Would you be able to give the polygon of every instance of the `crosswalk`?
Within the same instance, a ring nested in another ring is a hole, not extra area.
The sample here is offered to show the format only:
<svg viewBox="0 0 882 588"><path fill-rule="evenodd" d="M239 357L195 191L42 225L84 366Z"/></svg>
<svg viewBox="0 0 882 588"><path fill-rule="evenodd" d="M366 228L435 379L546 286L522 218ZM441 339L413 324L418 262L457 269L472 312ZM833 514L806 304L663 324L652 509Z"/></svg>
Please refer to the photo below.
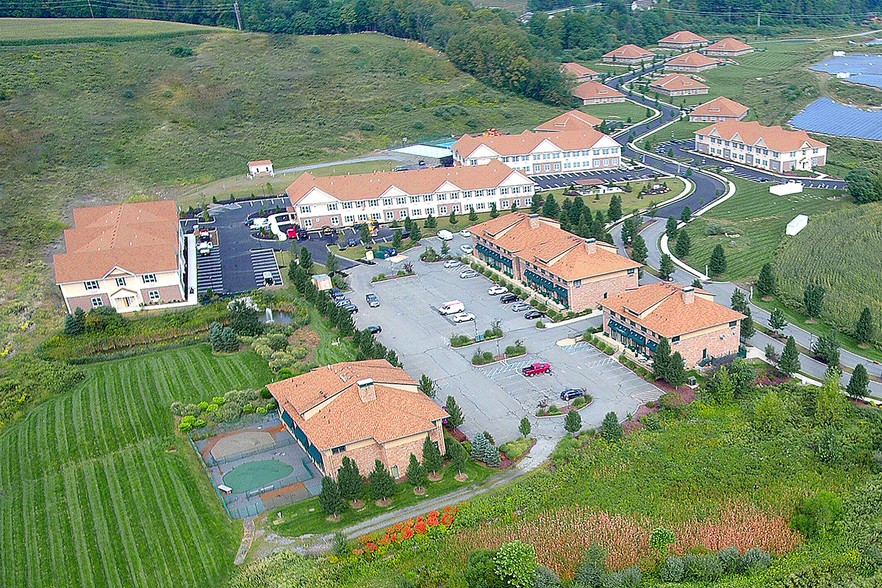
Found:
<svg viewBox="0 0 882 588"><path fill-rule="evenodd" d="M490 366L485 368L481 368L481 371L486 377L491 378L505 374L518 372L535 361L534 359L520 359L518 360L510 360L493 364Z"/></svg>
<svg viewBox="0 0 882 588"><path fill-rule="evenodd" d="M253 271L255 288L259 288L265 286L263 275L267 271L272 273L274 285L282 285L282 276L275 257L274 250L270 249L251 249L250 255Z"/></svg>
<svg viewBox="0 0 882 588"><path fill-rule="evenodd" d="M224 294L221 265L221 261L219 247L215 247L208 256L197 256L197 294L202 295L210 289L216 294Z"/></svg>

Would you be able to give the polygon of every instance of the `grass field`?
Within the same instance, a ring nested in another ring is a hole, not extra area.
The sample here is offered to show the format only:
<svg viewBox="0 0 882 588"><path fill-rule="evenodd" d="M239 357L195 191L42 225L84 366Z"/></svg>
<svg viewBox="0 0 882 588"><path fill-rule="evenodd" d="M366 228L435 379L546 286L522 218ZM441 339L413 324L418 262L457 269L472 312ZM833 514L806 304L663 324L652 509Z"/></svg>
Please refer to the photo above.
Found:
<svg viewBox="0 0 882 588"><path fill-rule="evenodd" d="M718 244L722 244L726 254L728 268L724 276L727 280L736 281L746 280L756 276L763 264L773 260L778 245L783 241L786 224L798 214L808 214L811 219L820 214L833 210L848 210L855 206L850 198L832 201L827 198L841 195L841 191L806 188L803 193L786 196L776 196L769 193L770 184L752 182L733 176L729 178L736 184L736 192L734 196L691 222L687 227L691 241L691 252L685 261L703 272L713 249ZM731 235L738 233L739 237L728 237L724 234L710 236L705 233L712 222Z"/></svg>
<svg viewBox="0 0 882 588"><path fill-rule="evenodd" d="M182 35L203 32L218 32L226 29L166 21L113 18L85 19L37 18L0 18L0 45L33 42L52 42L99 38L103 39Z"/></svg>
<svg viewBox="0 0 882 588"><path fill-rule="evenodd" d="M656 183L656 180L631 182L632 191L619 193L617 195L622 197L622 209L625 214L632 212L636 209L645 209L650 207L653 203L657 204L679 195L685 185L684 181L679 178L663 178L657 182L664 182L669 187L670 191L664 194L639 197L640 190L645 186ZM585 205L594 213L601 211L606 215L609 208L609 204L613 194L603 194L601 195L583 197ZM542 194L552 193L561 205L561 197L565 189L559 189L548 192Z"/></svg>
<svg viewBox="0 0 882 588"><path fill-rule="evenodd" d="M581 106L579 110L606 120L627 122L630 117L632 122L637 122L646 118L647 108L629 100L624 101L626 102L607 104Z"/></svg>
<svg viewBox="0 0 882 588"><path fill-rule="evenodd" d="M250 351L230 356L214 356L205 344L191 347L89 366L86 381L71 392L48 399L0 435L0 534L5 551L0 563L0 586L128 586L157 587L222 585L233 570L232 561L241 538L241 525L229 521L187 441L175 436L169 406L173 400L192 402L231 390L264 385L270 378L265 362Z"/></svg>

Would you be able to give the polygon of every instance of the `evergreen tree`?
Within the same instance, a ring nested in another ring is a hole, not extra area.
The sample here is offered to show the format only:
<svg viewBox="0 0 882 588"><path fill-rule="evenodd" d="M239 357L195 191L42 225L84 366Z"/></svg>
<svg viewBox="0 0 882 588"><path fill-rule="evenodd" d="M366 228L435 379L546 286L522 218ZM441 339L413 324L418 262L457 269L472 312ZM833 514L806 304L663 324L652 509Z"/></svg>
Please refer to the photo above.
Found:
<svg viewBox="0 0 882 588"><path fill-rule="evenodd" d="M425 219L424 224L425 228L436 228L437 226L437 220L432 214L428 214L427 218Z"/></svg>
<svg viewBox="0 0 882 588"><path fill-rule="evenodd" d="M691 210L689 206L685 206L682 211L681 213L680 220L685 223L688 223L691 219L692 215Z"/></svg>
<svg viewBox="0 0 882 588"><path fill-rule="evenodd" d="M551 193L546 198L543 204L542 209L542 216L547 218L556 219L560 212L560 207Z"/></svg>
<svg viewBox="0 0 882 588"><path fill-rule="evenodd" d="M672 355L666 370L666 381L671 385L675 387L679 386L685 383L686 379L686 374L684 358L682 356L678 351Z"/></svg>
<svg viewBox="0 0 882 588"><path fill-rule="evenodd" d="M478 216L474 209L474 207L470 205L469 208L469 213L468 218L470 222L475 222L478 220Z"/></svg>
<svg viewBox="0 0 882 588"><path fill-rule="evenodd" d="M817 284L809 284L804 291L804 305L807 313L810 317L819 318L823 309L825 290L823 287Z"/></svg>
<svg viewBox="0 0 882 588"><path fill-rule="evenodd" d="M426 396L430 397L434 397L435 393L435 386L433 381L427 375L423 374L420 379L419 384L419 388Z"/></svg>
<svg viewBox="0 0 882 588"><path fill-rule="evenodd" d="M369 477L369 481L371 494L375 500L385 500L395 495L395 482L388 470L386 468L382 461L376 458L374 468Z"/></svg>
<svg viewBox="0 0 882 588"><path fill-rule="evenodd" d="M568 412L565 418L565 430L570 433L574 434L580 430L582 426L582 422L580 414L577 410L572 410Z"/></svg>
<svg viewBox="0 0 882 588"><path fill-rule="evenodd" d="M65 319L64 334L71 336L76 336L85 332L86 328L86 314L84 310L78 307L75 310L73 314L68 314Z"/></svg>
<svg viewBox="0 0 882 588"><path fill-rule="evenodd" d="M454 468L456 469L457 473L462 473L468 460L468 456L463 446L457 440L450 440L447 445L448 455Z"/></svg>
<svg viewBox="0 0 882 588"><path fill-rule="evenodd" d="M856 324L855 331L855 337L860 344L865 345L869 344L873 339L875 335L875 327L871 310L867 307L864 307Z"/></svg>
<svg viewBox="0 0 882 588"><path fill-rule="evenodd" d="M397 367L401 367L399 360L396 353L393 349L388 349L385 354L385 359L392 365Z"/></svg>
<svg viewBox="0 0 882 588"><path fill-rule="evenodd" d="M427 435L424 441L422 449L423 460L423 464L428 472L437 473L442 469L444 462L436 443L432 441L428 435Z"/></svg>
<svg viewBox="0 0 882 588"><path fill-rule="evenodd" d="M812 345L812 351L818 359L833 367L838 367L840 364L840 352L838 342L837 332L831 331L819 337Z"/></svg>
<svg viewBox="0 0 882 588"><path fill-rule="evenodd" d="M448 396L445 403L445 408L448 414L447 425L452 429L456 429L462 425L464 421L464 417L461 409L457 404L453 396Z"/></svg>
<svg viewBox="0 0 882 588"><path fill-rule="evenodd" d="M396 250L400 250L402 245L403 238L403 234L400 229L396 229L393 235L392 245Z"/></svg>
<svg viewBox="0 0 882 588"><path fill-rule="evenodd" d="M500 215L495 202L491 202L490 214L490 218L496 218Z"/></svg>
<svg viewBox="0 0 882 588"><path fill-rule="evenodd" d="M487 454L487 448L489 447L489 443L483 433L477 433L472 440L471 458L475 461L485 461Z"/></svg>
<svg viewBox="0 0 882 588"><path fill-rule="evenodd" d="M527 437L531 431L531 424L528 418L525 417L521 419L518 430L522 435L523 437Z"/></svg>
<svg viewBox="0 0 882 588"><path fill-rule="evenodd" d="M676 242L675 252L678 258L682 258L689 255L691 247L691 241L688 233L685 228L679 231L678 238Z"/></svg>
<svg viewBox="0 0 882 588"><path fill-rule="evenodd" d="M622 199L620 195L614 194L611 198L608 209L608 215L609 220L613 222L619 220L623 216L622 207Z"/></svg>
<svg viewBox="0 0 882 588"><path fill-rule="evenodd" d="M223 330L223 326L217 322L210 323L209 338L212 351L217 352L222 351L223 343L221 339L221 334Z"/></svg>
<svg viewBox="0 0 882 588"><path fill-rule="evenodd" d="M584 201L581 196L577 196L572 199L572 204L568 213L569 219L571 225L577 225L580 220L585 207L584 206Z"/></svg>
<svg viewBox="0 0 882 588"><path fill-rule="evenodd" d="M413 222L410 234L410 238L413 243L418 243L421 238L421 232L419 224L417 222Z"/></svg>
<svg viewBox="0 0 882 588"><path fill-rule="evenodd" d="M451 225L455 225L458 223L458 219L456 217L455 213L452 209L449 216L449 222Z"/></svg>
<svg viewBox="0 0 882 588"><path fill-rule="evenodd" d="M448 241L444 240L443 242L442 240L441 250L440 252L442 256L448 256L450 252L450 247L448 243Z"/></svg>
<svg viewBox="0 0 882 588"><path fill-rule="evenodd" d="M367 244L371 242L372 238L371 231L368 223L362 223L360 230L360 239L363 244Z"/></svg>
<svg viewBox="0 0 882 588"><path fill-rule="evenodd" d="M608 441L613 442L621 440L623 436L623 429L615 412L608 412L603 419L600 432L601 436Z"/></svg>
<svg viewBox="0 0 882 588"><path fill-rule="evenodd" d="M542 202L540 196L534 192L531 202L531 213L538 213L542 206Z"/></svg>
<svg viewBox="0 0 882 588"><path fill-rule="evenodd" d="M427 480L427 475L426 470L413 453L411 453L410 456L409 464L406 471L406 475L409 482L415 488L424 488Z"/></svg>
<svg viewBox="0 0 882 588"><path fill-rule="evenodd" d="M863 364L857 364L854 369L846 389L848 396L854 399L858 399L867 396L869 392L868 390L869 378L867 370Z"/></svg>
<svg viewBox="0 0 882 588"><path fill-rule="evenodd" d="M788 324L781 309L776 306L770 314L770 318L769 322L770 326L775 332L779 332L783 330Z"/></svg>
<svg viewBox="0 0 882 588"><path fill-rule="evenodd" d="M405 219L403 224L405 232L410 233L413 227L414 221L410 218L408 213Z"/></svg>
<svg viewBox="0 0 882 588"><path fill-rule="evenodd" d="M357 500L361 498L365 481L363 477L360 473L356 462L347 456L343 458L341 466L338 470L337 476L340 493L345 500Z"/></svg>
<svg viewBox="0 0 882 588"><path fill-rule="evenodd" d="M342 513L346 507L346 503L339 491L338 485L329 475L322 478L322 488L319 497L319 504L327 515L335 517Z"/></svg>
<svg viewBox="0 0 882 588"><path fill-rule="evenodd" d="M717 244L714 249L713 249L709 264L709 271L712 276L715 276L724 274L727 268L727 260L722 245Z"/></svg>
<svg viewBox="0 0 882 588"><path fill-rule="evenodd" d="M513 213L517 212L517 206L513 200L510 208L510 212Z"/></svg>
<svg viewBox="0 0 882 588"><path fill-rule="evenodd" d="M489 444L488 445L485 453L485 457L484 461L488 467L495 468L499 467L501 464L501 457L500 453L498 449L495 445Z"/></svg>
<svg viewBox="0 0 882 588"><path fill-rule="evenodd" d="M340 270L340 264L339 260L333 252L328 251L325 264L326 272L331 275Z"/></svg>
<svg viewBox="0 0 882 588"><path fill-rule="evenodd" d="M310 251L305 247L300 247L299 252L299 257L298 264L308 275L312 275L313 265L314 265Z"/></svg>
<svg viewBox="0 0 882 588"><path fill-rule="evenodd" d="M676 218L670 215L666 223L666 233L670 241L676 240L678 231L678 222Z"/></svg>
<svg viewBox="0 0 882 588"><path fill-rule="evenodd" d="M636 232L632 216L623 221L621 229L621 236L623 243L627 245L631 243L633 237Z"/></svg>
<svg viewBox="0 0 882 588"><path fill-rule="evenodd" d="M655 379L662 379L667 381L667 372L671 359L671 348L669 340L665 337L662 336L653 355L653 375Z"/></svg>
<svg viewBox="0 0 882 588"><path fill-rule="evenodd" d="M703 286L700 279L696 278L695 278L691 284L692 287L698 289L702 288Z"/></svg>
<svg viewBox="0 0 882 588"><path fill-rule="evenodd" d="M631 251L631 258L638 263L645 264L648 256L648 250L642 235L639 234L633 237Z"/></svg>
<svg viewBox="0 0 882 588"><path fill-rule="evenodd" d="M748 305L745 293L741 289L736 288L732 295L730 303L731 308L737 312L745 314L748 308Z"/></svg>
<svg viewBox="0 0 882 588"><path fill-rule="evenodd" d="M776 291L775 277L771 263L765 263L761 269L756 284L756 292L762 297L766 297L773 296Z"/></svg>
<svg viewBox="0 0 882 588"><path fill-rule="evenodd" d="M801 366L797 347L794 339L791 335L787 340L787 341L779 363L780 370L788 376L791 376L800 370Z"/></svg>
<svg viewBox="0 0 882 588"><path fill-rule="evenodd" d="M672 259L670 255L664 253L661 257L661 263L660 261L659 271L660 277L664 280L669 280L676 269Z"/></svg>
<svg viewBox="0 0 882 588"><path fill-rule="evenodd" d="M752 317L751 309L748 307L743 314L745 314L745 318L741 322L740 337L742 341L749 341L754 335L756 331Z"/></svg>

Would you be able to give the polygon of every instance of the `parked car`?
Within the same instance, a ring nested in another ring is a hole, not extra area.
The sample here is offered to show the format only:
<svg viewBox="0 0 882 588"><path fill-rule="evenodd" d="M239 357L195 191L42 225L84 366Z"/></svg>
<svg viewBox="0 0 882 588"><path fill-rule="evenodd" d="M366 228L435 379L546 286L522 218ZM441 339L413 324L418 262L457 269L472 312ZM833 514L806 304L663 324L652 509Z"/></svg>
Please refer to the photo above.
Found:
<svg viewBox="0 0 882 588"><path fill-rule="evenodd" d="M349 305L353 304L352 303L350 299L343 297L345 298L339 298L335 300L335 305L338 307Z"/></svg>
<svg viewBox="0 0 882 588"><path fill-rule="evenodd" d="M338 288L334 287L335 288L332 288L328 291L331 298L335 300L339 299L345 296L342 290Z"/></svg>
<svg viewBox="0 0 882 588"><path fill-rule="evenodd" d="M382 332L382 328L381 327L377 325L372 325L374 326L368 326L364 329L372 334L376 334Z"/></svg>
<svg viewBox="0 0 882 588"><path fill-rule="evenodd" d="M421 159L418 162L418 166L422 167L426 166L426 164L425 160Z"/></svg>
<svg viewBox="0 0 882 588"><path fill-rule="evenodd" d="M460 274L460 278L463 279L467 279L476 277L479 275L477 271L470 269L465 269L467 270L463 270Z"/></svg>
<svg viewBox="0 0 882 588"><path fill-rule="evenodd" d="M534 363L528 366L527 366L522 369L522 373L526 376L531 377L538 374L551 373L551 368L550 364L546 363Z"/></svg>
<svg viewBox="0 0 882 588"><path fill-rule="evenodd" d="M544 313L534 309L529 311L524 315L525 319L532 320L541 318L545 316Z"/></svg>
<svg viewBox="0 0 882 588"><path fill-rule="evenodd" d="M498 285L494 285L488 289L488 294L493 296L500 295L508 293L508 290L504 287Z"/></svg>
<svg viewBox="0 0 882 588"><path fill-rule="evenodd" d="M465 245L460 245L460 249L463 253L468 254L472 254L473 250L472 246L463 244Z"/></svg>
<svg viewBox="0 0 882 588"><path fill-rule="evenodd" d="M197 244L197 253L201 256L205 256L210 255L213 249L213 246L211 242L205 242Z"/></svg>
<svg viewBox="0 0 882 588"><path fill-rule="evenodd" d="M452 268L457 267L462 264L459 260L455 259L451 259L444 262L444 268Z"/></svg>
<svg viewBox="0 0 882 588"><path fill-rule="evenodd" d="M437 236L443 241L448 241L453 239L453 235L450 231L443 229L438 231Z"/></svg>
<svg viewBox="0 0 882 588"><path fill-rule="evenodd" d="M270 286L275 284L273 273L270 271L265 271L262 275L264 285L268 285Z"/></svg>
<svg viewBox="0 0 882 588"><path fill-rule="evenodd" d="M471 238L472 234L470 230L466 229L462 229L459 233L460 236L464 238Z"/></svg>
<svg viewBox="0 0 882 588"><path fill-rule="evenodd" d="M453 300L442 303L438 309L440 314L445 315L449 315L464 312L465 308L463 303L457 300Z"/></svg>
<svg viewBox="0 0 882 588"><path fill-rule="evenodd" d="M356 247L357 245L357 241L353 238L351 238L347 240L347 246L350 247Z"/></svg>
<svg viewBox="0 0 882 588"><path fill-rule="evenodd" d="M560 396L561 400L570 401L576 398L585 396L585 390L580 388L572 388L570 389L566 389L561 392Z"/></svg>
<svg viewBox="0 0 882 588"><path fill-rule="evenodd" d="M358 312L358 308L353 304L351 302L347 304L342 306L342 307L346 309L350 314Z"/></svg>
<svg viewBox="0 0 882 588"><path fill-rule="evenodd" d="M507 304L515 302L519 300L518 296L512 293L503 294L500 298L500 303Z"/></svg>
<svg viewBox="0 0 882 588"><path fill-rule="evenodd" d="M368 304L370 308L379 307L380 305L380 301L376 294L372 293L366 293L365 297Z"/></svg>
<svg viewBox="0 0 882 588"><path fill-rule="evenodd" d="M288 239L294 240L297 239L297 232L296 228L292 227L289 227L286 232Z"/></svg>
<svg viewBox="0 0 882 588"><path fill-rule="evenodd" d="M517 302L511 305L511 310L515 312L522 312L531 309L532 307L531 305L525 302Z"/></svg>
<svg viewBox="0 0 882 588"><path fill-rule="evenodd" d="M456 314L451 317L455 323L459 323L471 321L475 321L475 315L471 313L467 312L461 312Z"/></svg>
<svg viewBox="0 0 882 588"><path fill-rule="evenodd" d="M725 173L731 173L735 171L735 168L730 166L726 167L723 167L721 171Z"/></svg>

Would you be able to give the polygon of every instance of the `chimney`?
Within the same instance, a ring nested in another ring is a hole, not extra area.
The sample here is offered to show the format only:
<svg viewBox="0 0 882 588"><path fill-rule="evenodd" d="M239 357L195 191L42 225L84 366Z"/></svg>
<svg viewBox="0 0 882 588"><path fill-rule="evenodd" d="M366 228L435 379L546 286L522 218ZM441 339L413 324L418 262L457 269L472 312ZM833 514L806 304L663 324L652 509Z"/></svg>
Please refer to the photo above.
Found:
<svg viewBox="0 0 882 588"><path fill-rule="evenodd" d="M695 295L694 294L694 288L690 286L691 287L684 287L682 291L683 302L688 305L693 303Z"/></svg>
<svg viewBox="0 0 882 588"><path fill-rule="evenodd" d="M367 403L376 400L376 394L374 381L368 377L367 379L359 380L357 384L360 398L363 403Z"/></svg>
<svg viewBox="0 0 882 588"><path fill-rule="evenodd" d="M585 241L585 248L588 254L592 254L596 253L597 247L595 238L586 238Z"/></svg>
<svg viewBox="0 0 882 588"><path fill-rule="evenodd" d="M528 215L528 220L530 228L533 229L540 227L539 215L536 213L532 213Z"/></svg>

